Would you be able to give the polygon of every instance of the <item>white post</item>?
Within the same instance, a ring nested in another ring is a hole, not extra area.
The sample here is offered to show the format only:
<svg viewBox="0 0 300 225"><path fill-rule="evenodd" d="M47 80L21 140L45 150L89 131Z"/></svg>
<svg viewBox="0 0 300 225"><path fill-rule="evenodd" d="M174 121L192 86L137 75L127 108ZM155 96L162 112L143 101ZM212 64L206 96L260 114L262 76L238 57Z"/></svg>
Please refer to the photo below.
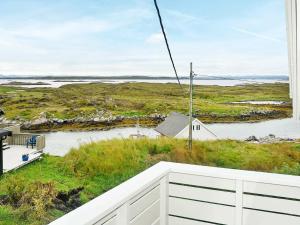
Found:
<svg viewBox="0 0 300 225"><path fill-rule="evenodd" d="M235 225L242 225L243 211L243 181L241 180L236 180L236 220Z"/></svg>
<svg viewBox="0 0 300 225"><path fill-rule="evenodd" d="M124 204L117 210L116 223L116 224L121 225L129 225L129 219L128 212L129 204L128 202Z"/></svg>
<svg viewBox="0 0 300 225"><path fill-rule="evenodd" d="M169 186L168 183L169 182L168 175L160 180L160 225L168 225L168 213L169 209L168 204L168 192L169 194L168 187Z"/></svg>
<svg viewBox="0 0 300 225"><path fill-rule="evenodd" d="M293 55L294 55L292 50L293 48L293 35L292 16L292 1L290 0L285 0L286 4L286 26L288 45L288 54L289 66L288 64L289 70L289 74L290 74L289 78L289 82L290 98L292 98L293 94L293 81L294 69L293 67L294 63L294 59L295 59Z"/></svg>
<svg viewBox="0 0 300 225"><path fill-rule="evenodd" d="M287 15L286 18L288 39L289 61L290 88L290 95L293 100L293 116L296 120L300 120L300 80L298 72L300 64L300 44L298 45L300 42L300 27L299 23L300 23L298 12L300 12L300 0L286 0L286 11Z"/></svg>

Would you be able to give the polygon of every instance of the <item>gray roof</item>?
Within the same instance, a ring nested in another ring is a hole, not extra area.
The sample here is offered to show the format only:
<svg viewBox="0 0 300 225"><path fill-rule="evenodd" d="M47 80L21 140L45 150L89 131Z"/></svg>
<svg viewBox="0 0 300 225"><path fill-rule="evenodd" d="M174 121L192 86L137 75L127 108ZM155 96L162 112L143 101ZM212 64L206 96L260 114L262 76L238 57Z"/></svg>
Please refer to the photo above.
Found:
<svg viewBox="0 0 300 225"><path fill-rule="evenodd" d="M180 113L172 112L165 120L164 122L163 122L155 128L156 131L163 135L171 137L174 137L187 126L189 125L189 117Z"/></svg>

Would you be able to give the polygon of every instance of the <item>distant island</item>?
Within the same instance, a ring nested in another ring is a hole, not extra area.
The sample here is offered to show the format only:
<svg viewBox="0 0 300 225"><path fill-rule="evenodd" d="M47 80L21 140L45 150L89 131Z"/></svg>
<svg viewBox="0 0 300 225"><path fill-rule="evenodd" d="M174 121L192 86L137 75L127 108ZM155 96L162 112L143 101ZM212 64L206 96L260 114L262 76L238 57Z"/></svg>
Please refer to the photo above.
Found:
<svg viewBox="0 0 300 225"><path fill-rule="evenodd" d="M66 81L73 80L176 80L176 77L164 76L155 76L135 75L113 76L92 76L86 75L88 76L60 75L62 76L56 75L46 76L40 75L36 76L30 75L25 75L21 76L17 75L0 75L0 79L13 80L30 80L34 79L43 80L54 80L59 81L68 80ZM250 80L287 80L290 78L286 75L245 75L241 76L233 75L200 75L193 78L196 80L241 80L241 79L245 80L249 79ZM180 80L186 80L190 78L187 76L180 76Z"/></svg>
<svg viewBox="0 0 300 225"><path fill-rule="evenodd" d="M35 86L42 85L40 86L45 85L50 85L49 83L41 82L34 82L36 83L26 82L13 81L6 83L0 85L7 86L11 86L9 85L18 86L22 86L27 85L25 86L30 85L28 86L33 85Z"/></svg>

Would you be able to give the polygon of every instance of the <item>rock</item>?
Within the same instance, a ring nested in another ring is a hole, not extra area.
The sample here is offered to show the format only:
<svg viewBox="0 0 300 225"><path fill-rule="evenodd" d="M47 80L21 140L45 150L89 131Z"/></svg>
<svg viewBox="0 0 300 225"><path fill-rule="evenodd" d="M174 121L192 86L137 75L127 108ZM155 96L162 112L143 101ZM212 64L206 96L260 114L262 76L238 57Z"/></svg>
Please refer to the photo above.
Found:
<svg viewBox="0 0 300 225"><path fill-rule="evenodd" d="M254 135L249 137L244 141L253 142L255 142L253 141L258 142L259 141L256 136L255 137Z"/></svg>
<svg viewBox="0 0 300 225"><path fill-rule="evenodd" d="M56 118L53 118L52 121L54 123L60 124L64 123L64 120Z"/></svg>
<svg viewBox="0 0 300 225"><path fill-rule="evenodd" d="M32 125L38 126L36 125L42 125L48 123L48 120L45 118L41 118L34 120L32 123Z"/></svg>
<svg viewBox="0 0 300 225"><path fill-rule="evenodd" d="M0 109L0 116L3 116L5 114L4 110Z"/></svg>
<svg viewBox="0 0 300 225"><path fill-rule="evenodd" d="M250 142L255 142L263 144L264 143L270 143L287 142L287 141L290 142L295 141L295 139L287 138L281 138L277 137L273 134L269 134L269 135L264 137L258 138L255 136L251 136L244 140Z"/></svg>
<svg viewBox="0 0 300 225"><path fill-rule="evenodd" d="M92 120L95 122L99 122L101 119L97 117Z"/></svg>
<svg viewBox="0 0 300 225"><path fill-rule="evenodd" d="M269 136L268 137L272 139L276 138L277 137L273 134L269 134Z"/></svg>
<svg viewBox="0 0 300 225"><path fill-rule="evenodd" d="M42 112L39 114L39 118L42 119L46 119L47 117L47 113L46 112Z"/></svg>

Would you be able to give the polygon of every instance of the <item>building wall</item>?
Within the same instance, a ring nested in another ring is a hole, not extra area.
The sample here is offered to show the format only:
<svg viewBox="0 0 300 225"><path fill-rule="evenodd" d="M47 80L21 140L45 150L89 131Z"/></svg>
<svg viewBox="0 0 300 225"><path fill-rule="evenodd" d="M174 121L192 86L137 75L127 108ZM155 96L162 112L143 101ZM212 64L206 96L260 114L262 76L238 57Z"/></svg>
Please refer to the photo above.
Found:
<svg viewBox="0 0 300 225"><path fill-rule="evenodd" d="M4 128L9 131L12 131L13 134L18 134L22 131L20 131L20 126L18 125L14 125Z"/></svg>
<svg viewBox="0 0 300 225"><path fill-rule="evenodd" d="M300 0L286 0L286 19L288 39L288 50L289 66L290 88L290 95L293 101L293 116L296 120L300 120L300 76L299 72L300 66L300 49L299 45L300 41L299 35L300 31L300 19L299 15L300 9Z"/></svg>
<svg viewBox="0 0 300 225"><path fill-rule="evenodd" d="M19 134L21 133L20 128L20 126L18 125L11 125L13 126L6 127L3 129L10 131L14 134ZM12 137L11 136L7 137L7 138L5 142L10 143L12 139Z"/></svg>
<svg viewBox="0 0 300 225"><path fill-rule="evenodd" d="M213 140L217 139L215 135L214 135L201 124L198 120L194 120L193 123L194 127L195 125L195 130L193 130L193 135L192 135L194 140ZM175 136L175 138L188 138L189 136L189 126L185 127L180 133ZM196 126L199 125L200 125L200 130L196 130Z"/></svg>

